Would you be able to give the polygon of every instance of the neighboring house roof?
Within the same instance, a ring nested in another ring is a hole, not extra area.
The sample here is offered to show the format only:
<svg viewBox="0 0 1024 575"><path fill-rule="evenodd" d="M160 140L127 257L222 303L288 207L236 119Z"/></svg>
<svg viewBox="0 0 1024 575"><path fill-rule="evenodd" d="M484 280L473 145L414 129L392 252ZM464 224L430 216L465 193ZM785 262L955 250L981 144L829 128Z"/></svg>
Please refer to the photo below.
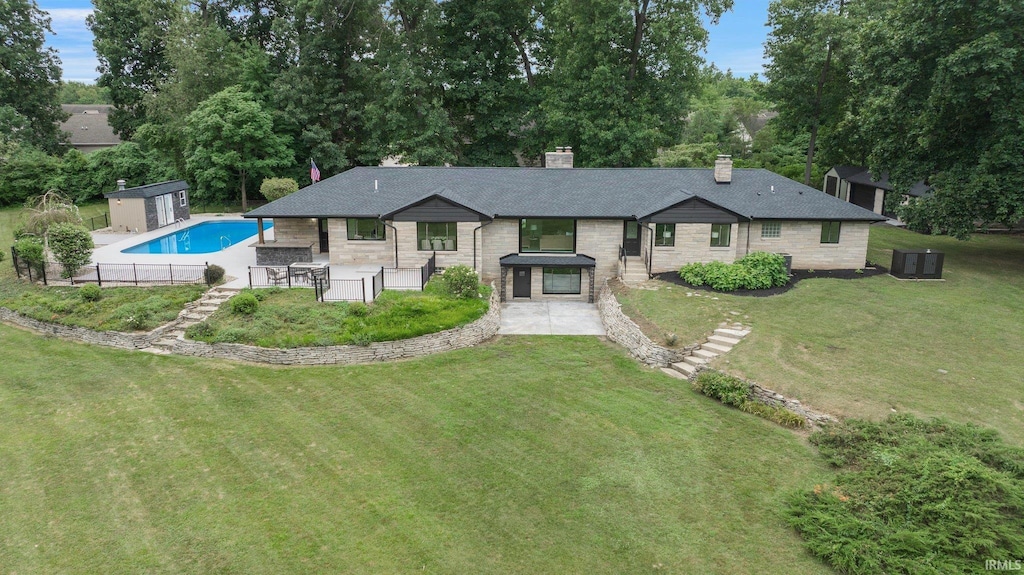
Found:
<svg viewBox="0 0 1024 575"><path fill-rule="evenodd" d="M62 105L62 109L71 114L70 118L61 124L61 129L68 134L69 142L72 146L94 146L101 145L114 146L121 142L120 138L115 134L108 122L111 105Z"/></svg>
<svg viewBox="0 0 1024 575"><path fill-rule="evenodd" d="M881 220L876 214L764 169L733 169L731 184L715 184L711 168L618 168L596 169L410 167L401 168L357 167L312 185L247 213L245 217L377 217L394 213L435 194L489 217L532 217L598 219L630 219L644 217L693 197L699 197L746 219Z"/></svg>
<svg viewBox="0 0 1024 575"><path fill-rule="evenodd" d="M869 169L863 166L836 166L835 169L839 177L853 183L871 186L888 191L895 191L889 180L889 176L887 172L883 172L879 179L874 179ZM918 197L922 196L932 191L932 187L921 181L914 184L906 193L911 196Z"/></svg>
<svg viewBox="0 0 1024 575"><path fill-rule="evenodd" d="M128 188L103 194L105 198L147 198L187 190L189 186L186 181L182 180L169 181Z"/></svg>

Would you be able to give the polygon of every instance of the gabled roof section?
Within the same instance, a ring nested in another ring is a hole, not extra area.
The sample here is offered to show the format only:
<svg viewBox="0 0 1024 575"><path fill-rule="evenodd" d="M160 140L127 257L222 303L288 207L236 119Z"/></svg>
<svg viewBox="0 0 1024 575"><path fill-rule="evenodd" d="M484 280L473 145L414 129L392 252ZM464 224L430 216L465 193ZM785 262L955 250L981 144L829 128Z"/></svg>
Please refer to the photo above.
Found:
<svg viewBox="0 0 1024 575"><path fill-rule="evenodd" d="M883 172L880 178L876 180L872 175L869 169L863 166L835 166L834 169L841 178L853 183L871 186L880 189L887 191L894 191L894 188L889 181L889 176L887 172ZM908 195L915 197L919 197L927 195L934 189L923 181L919 181L911 186L910 189L904 192Z"/></svg>
<svg viewBox="0 0 1024 575"><path fill-rule="evenodd" d="M428 194L423 197L382 216L385 219L391 219L405 211L421 206L433 200L439 200L451 206L472 212L476 214L481 218L485 220L491 220L491 216L485 213L481 212L467 204L452 197L457 195L446 189L441 189Z"/></svg>
<svg viewBox="0 0 1024 575"><path fill-rule="evenodd" d="M103 194L105 198L147 198L187 190L189 187L185 180L174 180L129 188Z"/></svg>
<svg viewBox="0 0 1024 575"><path fill-rule="evenodd" d="M650 221L658 215L685 206L693 206L700 205L725 212L734 216L740 220L748 220L749 218L742 214L736 213L729 209L707 200L700 196L680 192L673 195L672 200L682 196L686 196L685 198L652 211L646 214L641 215L637 218L642 221Z"/></svg>
<svg viewBox="0 0 1024 575"><path fill-rule="evenodd" d="M102 145L107 145L111 146L119 144L121 140L114 132L108 121L111 105L97 104L99 105L62 105L62 109L72 115L61 124L61 130L68 134L69 143L73 146Z"/></svg>

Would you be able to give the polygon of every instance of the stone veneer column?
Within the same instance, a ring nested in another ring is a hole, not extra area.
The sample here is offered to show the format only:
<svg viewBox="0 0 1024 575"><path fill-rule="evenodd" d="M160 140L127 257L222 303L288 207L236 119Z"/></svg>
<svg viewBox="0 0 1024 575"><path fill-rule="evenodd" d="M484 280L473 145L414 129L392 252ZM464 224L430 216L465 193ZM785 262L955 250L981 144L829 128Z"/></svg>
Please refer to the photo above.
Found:
<svg viewBox="0 0 1024 575"><path fill-rule="evenodd" d="M508 267L506 266L501 266L500 295L500 302L506 302L506 283L507 279Z"/></svg>
<svg viewBox="0 0 1024 575"><path fill-rule="evenodd" d="M588 303L594 303L595 268L593 266L588 268L589 282L589 286Z"/></svg>

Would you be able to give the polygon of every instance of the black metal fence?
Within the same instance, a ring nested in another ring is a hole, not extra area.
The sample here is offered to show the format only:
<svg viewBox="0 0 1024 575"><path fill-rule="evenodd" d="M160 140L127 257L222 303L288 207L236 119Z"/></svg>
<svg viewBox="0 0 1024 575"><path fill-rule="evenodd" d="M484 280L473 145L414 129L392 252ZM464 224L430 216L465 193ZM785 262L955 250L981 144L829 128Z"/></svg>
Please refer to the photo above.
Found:
<svg viewBox="0 0 1024 575"><path fill-rule="evenodd" d="M12 249L12 261L18 277L40 282L46 285L76 285L90 283L119 286L168 285L209 284L208 264L196 265L166 264L114 264L98 263L81 267L72 274L64 274L64 269L59 263L47 262L34 265L18 257L16 252Z"/></svg>
<svg viewBox="0 0 1024 575"><path fill-rule="evenodd" d="M91 217L83 220L83 224L91 231L108 227L110 226L109 213L105 211L103 214Z"/></svg>
<svg viewBox="0 0 1024 575"><path fill-rule="evenodd" d="M423 266L416 268L381 268L371 276L367 276L357 279L330 279L329 266L315 267L299 264L276 266L249 266L249 284L251 288L262 287L313 287L317 301L327 302L350 301L373 302L384 289L415 290L422 290L426 283L436 270L436 255L432 255Z"/></svg>
<svg viewBox="0 0 1024 575"><path fill-rule="evenodd" d="M318 279L314 281L314 290L317 301L325 302L356 301L367 302L367 277L357 279ZM370 286L372 287L372 278Z"/></svg>
<svg viewBox="0 0 1024 575"><path fill-rule="evenodd" d="M249 282L250 288L259 287L313 287L317 278L330 280L330 271L328 266L314 267L299 265L283 265L279 266L249 266Z"/></svg>

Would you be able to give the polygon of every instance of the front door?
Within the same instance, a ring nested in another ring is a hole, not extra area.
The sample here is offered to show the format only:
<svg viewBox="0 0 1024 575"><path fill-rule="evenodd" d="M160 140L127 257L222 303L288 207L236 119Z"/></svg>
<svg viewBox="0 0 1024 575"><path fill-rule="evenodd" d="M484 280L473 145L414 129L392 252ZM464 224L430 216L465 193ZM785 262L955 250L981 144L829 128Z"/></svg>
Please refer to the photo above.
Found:
<svg viewBox="0 0 1024 575"><path fill-rule="evenodd" d="M323 253L329 253L328 220L324 218L318 219L320 252Z"/></svg>
<svg viewBox="0 0 1024 575"><path fill-rule="evenodd" d="M623 243L622 244L626 256L639 256L641 253L641 244L639 228L639 222L635 221L624 221Z"/></svg>
<svg viewBox="0 0 1024 575"><path fill-rule="evenodd" d="M531 298L531 268L527 267L513 267L513 298Z"/></svg>

